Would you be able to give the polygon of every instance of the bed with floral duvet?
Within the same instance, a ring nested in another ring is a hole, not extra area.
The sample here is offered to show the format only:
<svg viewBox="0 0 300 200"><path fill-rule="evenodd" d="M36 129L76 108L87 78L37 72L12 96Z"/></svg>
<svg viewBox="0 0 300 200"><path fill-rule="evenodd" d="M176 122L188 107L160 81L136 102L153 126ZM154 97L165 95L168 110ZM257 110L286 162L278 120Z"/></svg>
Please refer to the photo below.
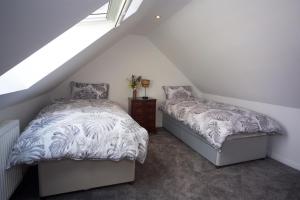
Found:
<svg viewBox="0 0 300 200"><path fill-rule="evenodd" d="M112 101L105 99L73 99L52 104L42 109L35 119L31 122L20 136L13 147L7 162L7 167L10 168L16 165L25 164L31 165L38 164L40 196L46 196L115 184L134 181L135 177L135 160L143 164L147 156L148 135L147 131L136 123L122 108Z"/></svg>
<svg viewBox="0 0 300 200"><path fill-rule="evenodd" d="M68 159L79 160L89 159L94 160L109 160L118 161L122 159L137 160L143 164L147 153L148 135L147 131L136 123L128 114L115 103L109 100L100 99L94 100L83 100L79 99L55 103L44 108L28 126L18 139L16 143L13 147L8 160L8 167L20 164L33 164L39 161Z"/></svg>
<svg viewBox="0 0 300 200"><path fill-rule="evenodd" d="M250 133L263 134L276 134L284 132L278 123L278 122L265 115L246 109L236 106L219 102L197 98L189 98L187 99L174 99L168 100L160 107L162 111L172 116L177 120L181 121L207 140L211 145L218 149L220 149L228 136L239 134L242 135L246 135Z"/></svg>
<svg viewBox="0 0 300 200"><path fill-rule="evenodd" d="M191 143L193 148L200 153L206 152L210 149L210 155L203 155L210 158L213 163L220 165L231 164L240 160L243 161L249 160L253 156L258 155L256 148L261 150L260 156L265 158L267 149L267 137L270 135L278 135L284 132L280 124L273 119L263 114L240 107L203 98L192 97L191 86L165 86L164 88L166 95L166 101L161 104L160 109L163 113L163 125L181 139L185 141L189 146ZM215 160L221 160L221 154L226 154L226 151L230 151L230 154L238 154L238 160L230 159L230 155L226 155L228 159L223 164ZM199 146L195 141L200 138ZM247 158L248 155L243 156L243 154L249 154L249 158ZM207 147L206 149L203 149L203 145ZM247 146L250 149L244 150ZM234 145L238 148L233 149ZM204 143L201 147L202 142Z"/></svg>

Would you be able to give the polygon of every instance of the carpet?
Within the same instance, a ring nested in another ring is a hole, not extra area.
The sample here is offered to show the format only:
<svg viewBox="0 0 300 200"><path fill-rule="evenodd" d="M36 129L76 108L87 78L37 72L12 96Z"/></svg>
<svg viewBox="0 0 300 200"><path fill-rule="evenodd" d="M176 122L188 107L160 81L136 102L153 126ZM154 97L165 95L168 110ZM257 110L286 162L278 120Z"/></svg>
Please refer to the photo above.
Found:
<svg viewBox="0 0 300 200"><path fill-rule="evenodd" d="M217 168L204 158L166 131L162 129L156 134L150 136L150 141L147 159L143 165L137 163L136 170L136 181L132 184L122 184L118 185L59 195L44 198L48 200L104 200L108 199L117 200L133 200L137 199L146 200L195 200L253 200L300 200L300 172L274 160L270 159L252 161L220 168ZM38 185L36 168L33 168L27 175L22 183L14 194L11 199L16 200L24 199L33 200L39 199L38 194Z"/></svg>

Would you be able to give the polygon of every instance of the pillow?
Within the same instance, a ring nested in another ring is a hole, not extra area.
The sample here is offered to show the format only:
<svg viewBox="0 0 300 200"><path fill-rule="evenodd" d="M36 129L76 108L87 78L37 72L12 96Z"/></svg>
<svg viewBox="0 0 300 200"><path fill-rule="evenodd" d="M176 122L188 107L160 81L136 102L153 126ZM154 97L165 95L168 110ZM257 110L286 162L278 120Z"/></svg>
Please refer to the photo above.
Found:
<svg viewBox="0 0 300 200"><path fill-rule="evenodd" d="M188 98L193 97L192 94L192 87L190 86L163 86L164 91L166 95L166 99L171 99L184 98L184 99Z"/></svg>
<svg viewBox="0 0 300 200"><path fill-rule="evenodd" d="M71 95L73 99L106 99L108 98L109 84L103 83L97 84L85 83L75 82L71 82Z"/></svg>

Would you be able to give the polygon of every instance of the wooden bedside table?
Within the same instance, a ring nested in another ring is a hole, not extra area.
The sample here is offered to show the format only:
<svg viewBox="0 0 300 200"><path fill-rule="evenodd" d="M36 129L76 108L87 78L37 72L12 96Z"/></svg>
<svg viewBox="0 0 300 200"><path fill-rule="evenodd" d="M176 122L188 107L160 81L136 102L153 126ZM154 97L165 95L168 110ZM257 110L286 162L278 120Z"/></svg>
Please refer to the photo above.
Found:
<svg viewBox="0 0 300 200"><path fill-rule="evenodd" d="M139 123L139 125L145 128L148 132L152 133L156 133L156 128L155 124L156 120L156 99L151 98L147 99L137 98L135 99L129 98L128 107L129 113L134 120Z"/></svg>

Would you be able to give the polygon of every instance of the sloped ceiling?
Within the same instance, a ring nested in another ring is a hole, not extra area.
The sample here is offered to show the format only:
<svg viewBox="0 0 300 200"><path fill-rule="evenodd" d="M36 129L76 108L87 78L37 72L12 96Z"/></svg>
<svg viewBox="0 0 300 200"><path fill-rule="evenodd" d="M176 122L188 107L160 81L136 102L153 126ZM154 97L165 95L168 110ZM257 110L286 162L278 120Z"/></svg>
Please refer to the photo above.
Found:
<svg viewBox="0 0 300 200"><path fill-rule="evenodd" d="M48 0L44 1L38 0L2 0L0 3L0 24L1 28L0 47L0 55L1 61L0 70L0 74L2 74L9 69L17 64L43 46L77 23L103 4L109 0Z"/></svg>
<svg viewBox="0 0 300 200"><path fill-rule="evenodd" d="M180 70L203 92L225 96L292 107L300 108L300 94L299 90L300 82L300 28L299 24L300 14L300 1L272 0L229 0L225 1L213 0L193 0L174 15L164 22L156 29L148 33L150 40L177 65Z"/></svg>
<svg viewBox="0 0 300 200"><path fill-rule="evenodd" d="M35 0L25 0L23 1L11 0L0 1L0 20L1 32L0 43L1 47L0 52L0 75L17 64L25 58L78 22L103 4L108 0L88 0L84 1L76 0L49 0L45 1ZM158 25L153 20L157 9L162 6L165 7L165 20L180 8L183 2L188 2L189 0L174 1L182 2L171 6L166 6L172 4L172 0L161 1L159 0L144 0L139 11L123 23L118 28L114 29L101 38L88 48L83 51L68 62L56 70L27 90L6 94L0 96L0 109L26 100L48 92L74 73L82 66L101 53L123 37L132 32L137 31L141 32L137 25L140 23L143 31L151 29ZM151 17L151 21L146 19Z"/></svg>
<svg viewBox="0 0 300 200"><path fill-rule="evenodd" d="M25 0L21 1L15 0L5 0L0 2L0 25L1 29L0 42L0 74L4 73L56 37L77 23L103 4L107 2L107 0L88 0L84 1L78 0L53 0L49 1L31 0ZM68 70L64 70L66 73L55 74L59 76L56 78L47 77L46 79L39 82L31 88L27 90L3 95L0 96L0 108L6 107L44 93L55 84L54 81L57 81L65 75L66 75ZM66 65L69 66L72 61L71 61ZM42 64L37 67L43 67Z"/></svg>
<svg viewBox="0 0 300 200"><path fill-rule="evenodd" d="M0 96L0 108L12 105L47 92L58 85L82 66L126 35L132 33L147 35L150 39L201 91L208 93L299 108L300 104L300 93L298 92L300 68L298 64L300 60L300 29L298 25L300 2L295 0L290 1L278 0L255 0L251 1L241 0L229 0L225 2L216 0L144 0L140 10L118 28L113 30L107 34L67 63L27 90ZM5 0L0 2L0 23L1 29L0 46L0 75L79 21L107 1L105 0L53 0L49 1L29 0L20 1L14 0ZM161 15L161 21L154 21L154 15Z"/></svg>

